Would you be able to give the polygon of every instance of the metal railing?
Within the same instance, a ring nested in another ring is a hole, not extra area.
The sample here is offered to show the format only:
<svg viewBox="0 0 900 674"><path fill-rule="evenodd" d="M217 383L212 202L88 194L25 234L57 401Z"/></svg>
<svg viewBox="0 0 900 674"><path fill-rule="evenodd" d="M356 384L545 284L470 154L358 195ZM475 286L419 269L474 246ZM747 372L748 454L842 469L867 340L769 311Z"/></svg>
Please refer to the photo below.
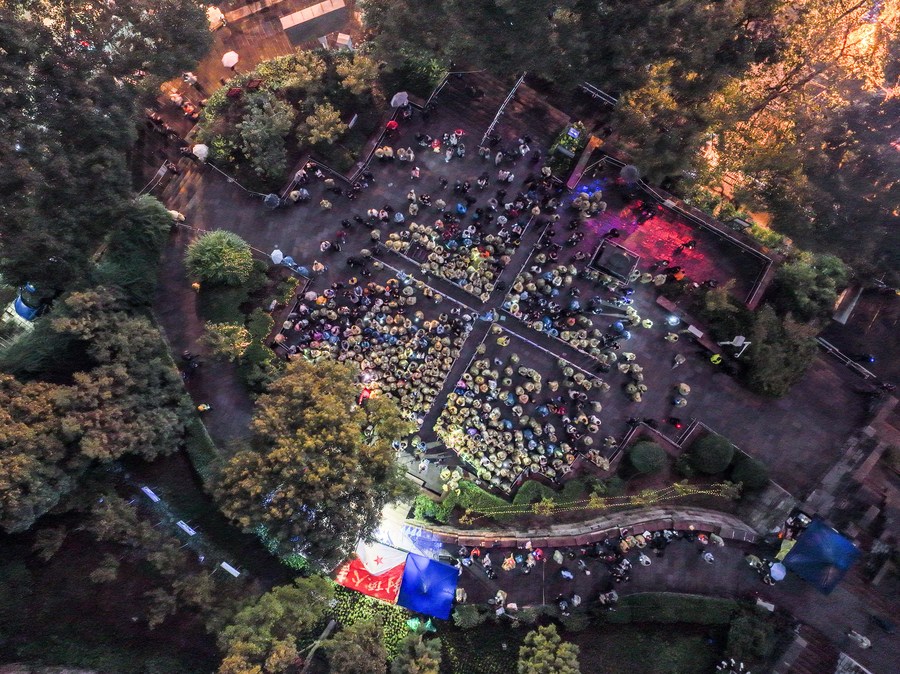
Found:
<svg viewBox="0 0 900 674"><path fill-rule="evenodd" d="M612 95L608 94L594 85L585 81L578 86L593 97L599 99L612 106L616 106L618 103L618 99Z"/></svg>
<svg viewBox="0 0 900 674"><path fill-rule="evenodd" d="M482 137L481 145L484 146L488 138L504 113L507 106L513 98L520 85L522 84L527 73L527 71L521 75L512 88L498 110L494 118Z"/></svg>
<svg viewBox="0 0 900 674"><path fill-rule="evenodd" d="M867 380L871 378L878 380L877 376L869 370L861 365L845 354L837 347L819 336L816 340L820 347L830 355L836 358L839 362Z"/></svg>

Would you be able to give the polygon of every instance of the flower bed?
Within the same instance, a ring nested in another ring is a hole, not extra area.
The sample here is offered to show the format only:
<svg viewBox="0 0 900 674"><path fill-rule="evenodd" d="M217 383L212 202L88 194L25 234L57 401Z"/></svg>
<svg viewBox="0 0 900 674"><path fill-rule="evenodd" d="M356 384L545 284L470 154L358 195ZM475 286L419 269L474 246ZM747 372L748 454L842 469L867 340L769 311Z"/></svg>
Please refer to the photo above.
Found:
<svg viewBox="0 0 900 674"><path fill-rule="evenodd" d="M414 616L411 612L399 606L387 603L346 588L336 585L334 615L338 622L344 627L375 618L380 618L383 632L382 641L390 660L397 655L399 642L411 631L405 621Z"/></svg>

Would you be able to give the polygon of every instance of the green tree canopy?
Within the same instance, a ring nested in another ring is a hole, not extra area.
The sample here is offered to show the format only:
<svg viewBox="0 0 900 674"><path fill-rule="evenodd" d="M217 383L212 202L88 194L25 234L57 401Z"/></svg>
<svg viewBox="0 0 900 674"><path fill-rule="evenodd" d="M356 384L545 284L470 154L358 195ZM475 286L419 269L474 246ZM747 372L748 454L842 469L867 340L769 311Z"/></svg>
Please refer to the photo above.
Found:
<svg viewBox="0 0 900 674"><path fill-rule="evenodd" d="M800 380L818 353L818 348L814 338L818 331L816 326L799 323L789 316L781 319L767 303L756 314L750 338L751 344L744 358L749 364L746 373L746 380L749 387L756 392L773 397L780 397L786 394L794 384Z"/></svg>
<svg viewBox="0 0 900 674"><path fill-rule="evenodd" d="M0 10L0 108L0 163L5 169L0 174L0 247L0 271L8 283L19 284L29 279L50 296L85 279L90 257L111 230L128 225L120 218L127 209L131 184L125 156L133 143L135 102L143 88L154 89L160 80L194 66L197 58L207 51L211 38L202 7L192 0L140 0L124 3L76 3L33 0L20 3L4 3ZM148 74L142 81L134 76L138 70Z"/></svg>
<svg viewBox="0 0 900 674"><path fill-rule="evenodd" d="M125 454L136 454L149 459L178 450L192 411L183 391L180 376L172 364L157 328L146 318L127 314L124 302L111 290L100 287L95 290L71 294L60 304L50 324L51 331L70 340L88 357L87 367L72 374L70 384L56 384L38 381L22 382L8 375L0 376L0 505L0 526L9 531L26 530L75 486L78 478L93 461L109 462Z"/></svg>
<svg viewBox="0 0 900 674"><path fill-rule="evenodd" d="M278 99L270 91L264 90L247 97L245 113L243 119L237 126L241 133L243 154L249 160L258 176L278 178L283 175L287 162L287 151L285 140L294 123L295 112L292 106Z"/></svg>
<svg viewBox="0 0 900 674"><path fill-rule="evenodd" d="M243 326L226 323L211 323L207 322L202 341L210 349L214 356L222 358L232 362L241 358L253 342L249 330Z"/></svg>
<svg viewBox="0 0 900 674"><path fill-rule="evenodd" d="M135 198L121 220L117 222L110 238L107 250L94 274L94 279L98 285L120 288L132 305L146 306L152 303L157 285L157 270L159 258L171 228L172 218L163 204L149 194Z"/></svg>
<svg viewBox="0 0 900 674"><path fill-rule="evenodd" d="M300 141L312 145L321 144L332 144L349 128L341 120L341 113L329 101L325 101L315 106L311 115L307 116L305 120L305 125L300 127L299 136Z"/></svg>
<svg viewBox="0 0 900 674"><path fill-rule="evenodd" d="M88 464L85 459L72 456L74 443L67 441L66 429L63 419L69 410L70 388L37 382L22 383L8 375L0 374L0 525L7 533L27 530L38 517L57 504L62 496L71 490L77 477Z"/></svg>
<svg viewBox="0 0 900 674"><path fill-rule="evenodd" d="M382 642L382 628L379 621L371 620L358 622L352 625L345 627L326 643L331 671L346 674L387 674L387 654Z"/></svg>
<svg viewBox="0 0 900 674"><path fill-rule="evenodd" d="M301 92L309 93L318 89L326 72L326 64L316 51L297 48L293 53L264 61L257 65L253 72L254 76L263 80L263 86L269 91L285 91L297 96Z"/></svg>
<svg viewBox="0 0 900 674"><path fill-rule="evenodd" d="M378 64L370 58L360 53L356 53L339 61L336 65L336 71L341 80L342 85L354 95L360 95L372 92L376 89L379 71Z"/></svg>
<svg viewBox="0 0 900 674"><path fill-rule="evenodd" d="M579 674L578 646L561 640L554 624L544 627L540 627L526 635L519 652L518 669L518 674Z"/></svg>
<svg viewBox="0 0 900 674"><path fill-rule="evenodd" d="M216 230L205 233L189 245L186 253L185 260L189 274L202 280L213 284L238 285L248 280L253 269L252 253L248 244L238 235L226 230Z"/></svg>
<svg viewBox="0 0 900 674"><path fill-rule="evenodd" d="M411 426L403 420L395 403L383 396L370 398L363 407L357 404L360 389L355 368L329 361L315 364L295 360L258 400L252 424L256 449L238 452L222 471L215 492L224 513L248 531L262 525L279 542L310 557L338 561L350 551L358 537L373 532L384 505L409 489L395 462L392 441L411 432Z"/></svg>
<svg viewBox="0 0 900 674"><path fill-rule="evenodd" d="M848 270L842 261L834 255L816 255L809 253L803 253L793 260L782 265L777 271L770 292L773 307L781 314L791 313L800 320L806 322L825 317L831 311L839 293L846 285L848 278Z"/></svg>
<svg viewBox="0 0 900 674"><path fill-rule="evenodd" d="M391 664L391 674L439 674L441 662L441 643L440 639L425 640L421 634L410 633L398 644L398 652Z"/></svg>
<svg viewBox="0 0 900 674"><path fill-rule="evenodd" d="M691 464L698 471L705 474L716 474L725 470L730 464L734 455L735 449L731 442L718 434L709 434L697 440L692 447L690 453Z"/></svg>
<svg viewBox="0 0 900 674"><path fill-rule="evenodd" d="M218 636L218 644L225 654L219 673L262 671L275 674L288 671L297 654L296 645L297 639L314 629L326 615L334 596L333 583L320 576L311 576L306 578L297 578L292 585L277 586L237 613L229 624Z"/></svg>
<svg viewBox="0 0 900 674"><path fill-rule="evenodd" d="M629 462L633 469L640 474L646 474L659 471L665 465L666 459L666 454L664 449L657 444L649 441L640 441L629 449L627 454Z"/></svg>

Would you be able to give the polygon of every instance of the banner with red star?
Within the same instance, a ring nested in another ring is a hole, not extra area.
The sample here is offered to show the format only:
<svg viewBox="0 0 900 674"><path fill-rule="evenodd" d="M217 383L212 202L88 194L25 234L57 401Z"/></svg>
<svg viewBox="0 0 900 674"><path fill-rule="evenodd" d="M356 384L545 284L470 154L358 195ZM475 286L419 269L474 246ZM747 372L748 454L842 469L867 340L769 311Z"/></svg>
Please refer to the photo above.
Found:
<svg viewBox="0 0 900 674"><path fill-rule="evenodd" d="M396 603L408 553L376 542L368 543L360 542L357 546L355 557L344 564L339 568L335 579L338 584L390 603Z"/></svg>

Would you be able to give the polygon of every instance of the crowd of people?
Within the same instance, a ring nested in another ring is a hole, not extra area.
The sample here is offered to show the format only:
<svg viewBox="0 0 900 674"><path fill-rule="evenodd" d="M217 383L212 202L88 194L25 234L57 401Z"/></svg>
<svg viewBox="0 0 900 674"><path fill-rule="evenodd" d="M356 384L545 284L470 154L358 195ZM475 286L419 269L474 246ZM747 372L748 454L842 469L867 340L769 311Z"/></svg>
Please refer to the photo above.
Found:
<svg viewBox="0 0 900 674"><path fill-rule="evenodd" d="M609 384L561 359L540 370L523 364L520 356L511 347L511 337L495 324L488 338L493 357L487 355L488 342L479 347L482 357L475 359L456 385L434 427L435 434L465 462L474 468L479 479L496 488L509 493L520 478L532 472L556 481L571 471L577 458L583 455L595 462L600 462L602 404L598 398L609 389ZM553 373L553 379L544 380L546 373Z"/></svg>
<svg viewBox="0 0 900 674"><path fill-rule="evenodd" d="M442 277L486 302L496 287L500 275L521 243L522 234L530 221L538 215L556 210L562 188L553 181L549 168L530 174L522 181L520 190L512 191L517 175L505 165L523 157L519 151L498 150L493 159L494 168L501 166L494 175L492 170L484 170L476 177L456 180L452 186L447 179L440 178L439 195L435 197L414 187L407 194L406 213L388 208L376 209L381 223L406 225L402 230L390 232L383 242L386 247L415 261L424 273ZM445 153L446 160L465 156L462 130L456 130L436 139L420 133L419 144L425 148ZM479 154L486 164L489 160L488 148L479 148ZM382 158L396 155L391 148L380 148ZM420 177L419 168L414 167L410 175L414 182ZM521 139L520 147L527 146L527 139ZM408 158L413 150L402 151Z"/></svg>
<svg viewBox="0 0 900 674"><path fill-rule="evenodd" d="M464 569L479 568L495 587L507 585L518 576L528 575L540 564L544 565L542 577L559 592L553 602L564 617L581 604L584 599L574 591L567 591L566 586L580 575L589 576L596 573L601 578L594 584L595 592L588 600L605 610L615 611L619 596L617 586L630 582L632 572L641 567L650 567L653 563L653 557L662 558L668 546L679 539L697 545L700 560L708 564L715 564L713 549L726 545L724 539L714 533L700 533L691 529L684 531L669 529L650 532L632 533L623 528L617 534L592 544L574 548L559 548L550 552L526 542L521 548L501 550L462 546L457 552L453 562L462 576ZM486 602L492 607L513 613L518 610L517 604L506 602L510 594L501 588ZM457 594L458 603L469 598L464 586Z"/></svg>
<svg viewBox="0 0 900 674"><path fill-rule="evenodd" d="M471 326L472 317L442 313L430 319L416 304L420 297L440 305L443 299L427 286L407 276L389 279L383 284L352 277L345 282L336 282L321 292L309 291L294 306L276 340L291 358L302 357L313 361L323 358L334 358L342 362L353 362L359 367L364 385L372 392L378 391L394 397L407 417L419 423L440 390L447 373L458 355Z"/></svg>
<svg viewBox="0 0 900 674"><path fill-rule="evenodd" d="M371 202L342 221L336 233L319 243L322 255L343 251L349 232L367 229L368 246L347 256L346 262L359 277L306 296L295 309L279 338L291 357L319 358L326 355L356 362L373 385L395 397L409 417L421 422L446 378L475 319L497 320L496 312L485 318L452 308L428 320L413 308L419 294L429 294L437 303L444 299L423 282L404 278L380 284L370 280L384 248L418 264L424 282L431 276L441 277L483 301L506 289L499 278L520 245L528 225L545 228L525 267L512 284L502 309L532 328L560 340L596 359L595 372L580 370L564 359L541 368L523 366L510 344L513 338L496 324L451 393L432 430L486 484L510 494L531 473L556 482L574 470L580 456L602 467L609 467L604 455L619 445L614 436L602 433L600 396L610 390L604 374L625 374L622 388L633 402L640 402L647 389L642 365L625 349L634 331L654 326L633 307L633 285L644 278L618 279L586 263L600 241L587 238L586 222L608 210L601 189L588 189L568 198L548 167L538 166L526 136L504 149L495 135L477 149L480 162L471 176L450 180L438 174L422 175L423 153L438 153L446 163L465 159L465 131L458 129L435 138L422 132L416 136L416 148L383 144L376 149L373 161L348 188L339 186L322 168L311 162L296 174L290 198L299 203L310 200L310 182L322 181L327 201L340 197ZM404 202L372 203L369 187L376 183L375 171L403 161L409 168ZM633 209L637 224L650 218L650 207ZM314 275L326 273L328 266L317 260L311 269ZM603 327L598 314L619 314ZM618 231L611 228L603 238L616 239ZM533 160L523 168L522 160L530 154ZM514 172L530 173L519 181ZM394 128L385 140L397 139Z"/></svg>

